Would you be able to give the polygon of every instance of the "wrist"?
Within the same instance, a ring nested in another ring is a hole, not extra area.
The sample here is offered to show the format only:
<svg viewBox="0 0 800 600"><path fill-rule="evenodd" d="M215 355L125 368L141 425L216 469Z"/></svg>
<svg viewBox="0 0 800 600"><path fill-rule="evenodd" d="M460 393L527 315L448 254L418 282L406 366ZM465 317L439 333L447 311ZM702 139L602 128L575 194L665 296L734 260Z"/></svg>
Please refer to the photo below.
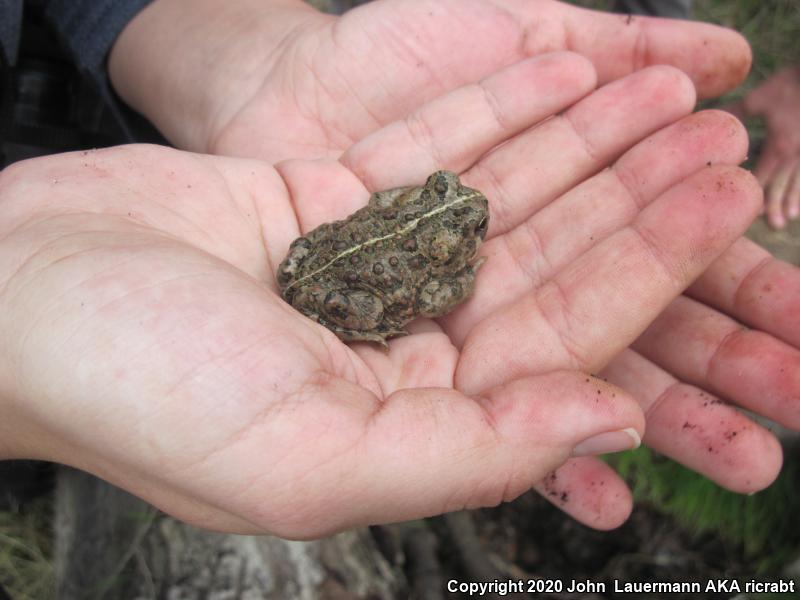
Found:
<svg viewBox="0 0 800 600"><path fill-rule="evenodd" d="M176 146L196 151L207 151L218 132L257 91L284 48L287 40L293 38L297 31L329 19L301 0L156 0L142 11L124 28L111 50L108 63L109 75L114 89L124 101L147 118Z"/></svg>

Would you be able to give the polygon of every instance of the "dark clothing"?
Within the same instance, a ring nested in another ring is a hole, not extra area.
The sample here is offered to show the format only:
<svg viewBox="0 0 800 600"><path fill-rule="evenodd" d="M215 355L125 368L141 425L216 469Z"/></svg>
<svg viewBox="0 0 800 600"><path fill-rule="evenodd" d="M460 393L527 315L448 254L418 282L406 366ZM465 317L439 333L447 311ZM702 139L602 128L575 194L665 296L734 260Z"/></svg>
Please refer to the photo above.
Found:
<svg viewBox="0 0 800 600"><path fill-rule="evenodd" d="M5 64L15 64L16 61L22 23L22 0L0 0L0 54Z"/></svg>
<svg viewBox="0 0 800 600"><path fill-rule="evenodd" d="M23 158L60 151L139 141L166 143L150 124L120 101L111 87L107 70L108 53L125 25L152 0L0 0L0 62L2 76L0 88L0 166Z"/></svg>
<svg viewBox="0 0 800 600"><path fill-rule="evenodd" d="M150 0L41 0L25 3L21 0L0 0L0 44L6 64L15 65L17 57L23 14L23 3L26 10L32 7L41 11L80 70L98 79L104 76L104 63L111 46L124 27Z"/></svg>

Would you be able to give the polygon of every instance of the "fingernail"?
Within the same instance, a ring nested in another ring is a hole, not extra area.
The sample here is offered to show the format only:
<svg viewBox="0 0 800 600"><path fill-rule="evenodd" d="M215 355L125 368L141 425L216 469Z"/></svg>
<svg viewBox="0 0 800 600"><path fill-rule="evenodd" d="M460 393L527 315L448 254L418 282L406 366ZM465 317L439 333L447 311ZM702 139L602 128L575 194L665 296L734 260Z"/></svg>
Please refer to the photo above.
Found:
<svg viewBox="0 0 800 600"><path fill-rule="evenodd" d="M604 454L623 451L640 447L641 439L637 431L632 428L626 428L621 430L598 434L583 441L574 447L572 454L573 457Z"/></svg>

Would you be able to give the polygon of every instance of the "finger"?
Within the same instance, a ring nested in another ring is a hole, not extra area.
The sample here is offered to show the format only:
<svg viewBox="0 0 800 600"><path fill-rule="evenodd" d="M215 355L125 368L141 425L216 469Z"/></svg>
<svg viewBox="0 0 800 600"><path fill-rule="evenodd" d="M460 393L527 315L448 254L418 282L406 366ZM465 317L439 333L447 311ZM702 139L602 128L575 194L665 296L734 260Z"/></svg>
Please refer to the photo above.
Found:
<svg viewBox="0 0 800 600"><path fill-rule="evenodd" d="M762 150L756 166L754 170L754 173L762 187L768 186L782 162L783 153L779 151L775 145L771 144L767 141Z"/></svg>
<svg viewBox="0 0 800 600"><path fill-rule="evenodd" d="M460 172L491 148L534 124L559 112L589 92L595 86L596 78L591 64L579 55L566 52L557 52L517 62L477 83L463 86L427 103L402 120L396 121L370 135L347 150L341 158L342 163L359 176L369 190L376 191L406 185L419 181L437 169L446 168Z"/></svg>
<svg viewBox="0 0 800 600"><path fill-rule="evenodd" d="M796 302L800 295L800 269L785 262L775 259L764 249L749 240L743 238L738 240L715 261L687 291L690 296L722 311L748 326L764 331L796 348L800 348L800 303Z"/></svg>
<svg viewBox="0 0 800 600"><path fill-rule="evenodd" d="M793 170L794 165L790 162L784 160L776 169L774 173L771 177L766 188L766 215L769 223L773 228L780 229L786 227L786 216L784 212L784 201L788 190L792 182Z"/></svg>
<svg viewBox="0 0 800 600"><path fill-rule="evenodd" d="M606 450L632 448L644 424L636 402L611 385L577 372L555 372L547 375L523 380L495 388L475 402L452 389L402 390L391 396L371 418L366 429L348 457L327 469L326 476L336 476L337 494L325 502L324 516L339 515L335 528L406 519L461 509L493 505L517 497L570 457L573 448L600 434L608 441L610 433L617 432L616 446ZM296 522L308 526L318 520L321 515L298 514ZM327 532L314 530L314 536ZM324 489L324 483L313 487Z"/></svg>
<svg viewBox="0 0 800 600"><path fill-rule="evenodd" d="M637 337L661 310L713 261L748 225L760 204L760 187L748 172L732 167L710 167L674 186L641 212L631 225L622 229L569 264L538 289L477 324L466 339L455 380L458 388L467 391L479 390L530 372L544 372L565 366L591 372L602 366Z"/></svg>
<svg viewBox="0 0 800 600"><path fill-rule="evenodd" d="M740 84L750 70L751 52L746 39L732 30L700 22L619 15L585 10L561 4L557 7L563 16L564 31L559 39L566 39L565 46L589 58L595 65L601 82L608 82L650 65L667 64L677 67L691 77L701 97L718 96ZM538 17L542 7L540 3L533 4L524 0L507 0L501 3L517 14L526 26L527 35L525 39L527 52L536 52L558 43L553 36L542 35Z"/></svg>
<svg viewBox="0 0 800 600"><path fill-rule="evenodd" d="M604 377L625 389L638 399L647 417L647 427L644 442L655 450L706 476L725 488L742 493L750 493L763 489L773 482L780 470L782 461L781 445L771 433L745 416L730 405L694 386L681 382L643 356L627 349L601 372ZM686 339L679 334L680 339L675 346Z"/></svg>
<svg viewBox="0 0 800 600"><path fill-rule="evenodd" d="M653 67L610 84L587 97L561 115L551 119L534 129L516 137L493 151L464 175L468 184L484 192L490 202L491 217L488 237L499 235L518 225L555 198L608 165L623 152L653 132L690 113L694 104L694 90L685 75L670 67ZM535 172L529 165L536 165Z"/></svg>
<svg viewBox="0 0 800 600"><path fill-rule="evenodd" d="M281 253L274 254L276 265L284 257L289 244L298 234L304 234L322 224L345 218L367 203L369 194L361 181L338 161L323 159L315 161L299 160L290 160L279 163L276 168L287 186L299 227L295 232L288 231L284 224L282 233L278 227L272 234L280 237L284 243Z"/></svg>
<svg viewBox="0 0 800 600"><path fill-rule="evenodd" d="M674 69L659 66L608 86L585 99L568 112L516 137L502 146L464 179L486 193L491 203L490 236L511 227L588 175L598 171L625 149L648 134L690 112L694 102L694 91L686 77ZM458 128L470 130L463 145L453 145L448 141L455 133L446 127L429 130L427 146L439 146L433 155L412 139L406 121L390 125L355 145L342 157L342 163L355 170L372 191L421 182L435 168L457 169L458 165L446 161L462 155L474 160L508 137L512 129L502 124L514 122L529 124L551 115L557 103L563 108L567 98L554 92L556 103L534 115L525 111L527 96L519 103L510 102L505 116L498 119L499 110L486 105L488 94L474 85L455 91L419 109L420 114L431 110L430 116L411 119L415 121L452 123L452 117L440 118L444 114L456 115ZM307 171L319 168L320 162L288 161L277 166L292 191L297 213L304 229L326 221L342 218L366 202L367 192L357 193L356 177L349 185L329 189L314 184L320 179ZM524 91L525 80L535 87L538 82L520 77L521 71L535 67L541 73L540 65L531 61L513 66L481 84L494 90L492 96L511 86ZM482 112L487 117L465 119L463 106L467 97L472 98L473 111ZM401 165L416 153L422 157L415 173ZM396 144L407 149L403 161L387 150ZM571 99L576 99L585 92L585 87L569 85ZM536 186L530 184L530 166L538 165ZM561 53L552 58L558 62L572 59L573 55ZM322 163L326 170L336 169L336 164ZM406 175L399 179L395 174L398 168ZM320 197L319 189L326 189L325 200ZM526 94L536 97L539 93L529 89ZM529 118L522 118L517 110L522 110ZM642 117L631 120L631 113ZM553 160L554 151L560 160Z"/></svg>
<svg viewBox="0 0 800 600"><path fill-rule="evenodd" d="M791 157L785 160L775 176L767 191L767 206L771 205L773 201L771 195L775 194L775 204L779 203L780 216L775 219L773 226L786 225L788 221L795 218L799 209L798 203L800 201L797 197L800 193L800 158Z"/></svg>
<svg viewBox="0 0 800 600"><path fill-rule="evenodd" d="M627 485L606 463L594 457L583 457L569 460L557 469L535 484L536 491L553 504L584 525L600 530L610 530L622 525L630 515L632 508L632 497Z"/></svg>
<svg viewBox="0 0 800 600"><path fill-rule="evenodd" d="M800 429L800 351L762 332L745 329L728 317L686 297L675 299L634 344L634 349L685 381L715 392L741 406L794 429ZM769 393L765 393L765 382L769 382Z"/></svg>
<svg viewBox="0 0 800 600"><path fill-rule="evenodd" d="M785 215L787 219L794 220L800 217L800 159L794 161L792 176L791 176L792 182L785 195Z"/></svg>
<svg viewBox="0 0 800 600"><path fill-rule="evenodd" d="M657 132L635 146L619 159L611 169L602 171L543 208L529 220L503 235L487 241L482 252L491 258L482 268L472 300L441 321L456 344L460 345L472 327L492 312L536 287L557 271L634 219L638 212L672 185L710 164L736 164L745 158L748 135L739 121L721 111L706 111L693 114Z"/></svg>
<svg viewBox="0 0 800 600"><path fill-rule="evenodd" d="M781 96L787 81L792 82L793 78L792 68L789 68L776 73L759 83L759 85L750 91L744 96L743 101L747 114L756 115L763 114L775 104L776 98Z"/></svg>

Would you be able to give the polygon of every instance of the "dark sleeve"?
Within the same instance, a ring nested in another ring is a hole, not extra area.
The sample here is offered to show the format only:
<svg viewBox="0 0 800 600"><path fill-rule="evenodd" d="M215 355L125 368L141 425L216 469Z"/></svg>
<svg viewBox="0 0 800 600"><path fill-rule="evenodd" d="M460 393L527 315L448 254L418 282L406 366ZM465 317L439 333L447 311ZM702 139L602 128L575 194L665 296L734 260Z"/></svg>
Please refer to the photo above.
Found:
<svg viewBox="0 0 800 600"><path fill-rule="evenodd" d="M0 57L5 65L14 65L16 61L22 23L22 0L0 0Z"/></svg>
<svg viewBox="0 0 800 600"><path fill-rule="evenodd" d="M45 16L54 28L79 70L93 78L100 79L106 77L106 59L113 44L127 23L152 0L45 0Z"/></svg>
<svg viewBox="0 0 800 600"><path fill-rule="evenodd" d="M122 28L153 0L40 0L44 10L44 16L54 29L62 45L79 71L92 85L100 95L105 105L122 130L125 141L147 141L157 143L166 143L162 136L145 119L125 105L112 89L107 70L107 57Z"/></svg>

